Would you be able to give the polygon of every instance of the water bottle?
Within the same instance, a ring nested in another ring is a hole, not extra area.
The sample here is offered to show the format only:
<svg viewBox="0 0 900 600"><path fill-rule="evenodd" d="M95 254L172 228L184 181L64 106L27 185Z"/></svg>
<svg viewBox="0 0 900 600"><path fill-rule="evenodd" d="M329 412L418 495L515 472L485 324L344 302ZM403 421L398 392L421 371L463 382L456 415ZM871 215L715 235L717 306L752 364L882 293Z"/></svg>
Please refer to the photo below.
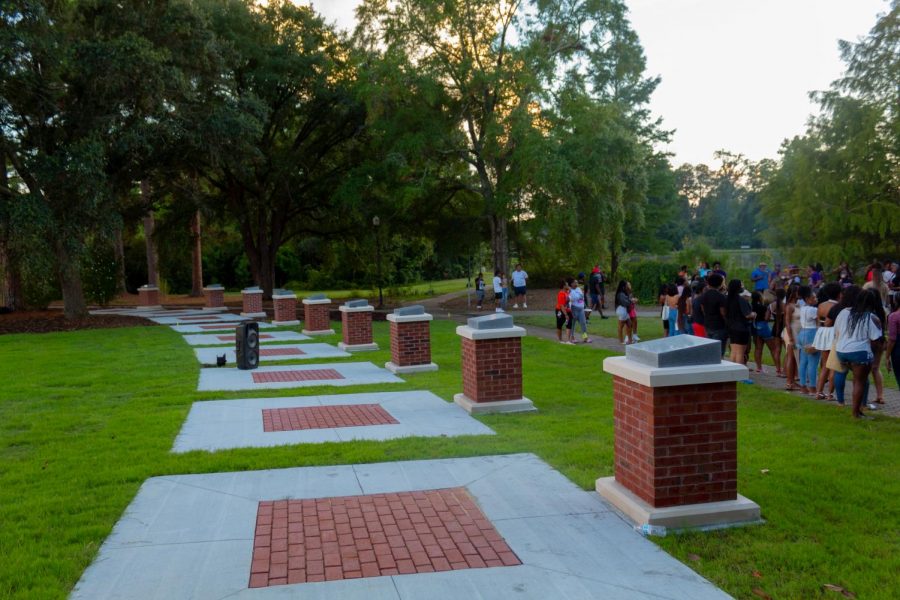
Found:
<svg viewBox="0 0 900 600"><path fill-rule="evenodd" d="M642 535L646 536L650 536L665 537L667 532L665 526L647 524L643 524L640 528L636 528Z"/></svg>

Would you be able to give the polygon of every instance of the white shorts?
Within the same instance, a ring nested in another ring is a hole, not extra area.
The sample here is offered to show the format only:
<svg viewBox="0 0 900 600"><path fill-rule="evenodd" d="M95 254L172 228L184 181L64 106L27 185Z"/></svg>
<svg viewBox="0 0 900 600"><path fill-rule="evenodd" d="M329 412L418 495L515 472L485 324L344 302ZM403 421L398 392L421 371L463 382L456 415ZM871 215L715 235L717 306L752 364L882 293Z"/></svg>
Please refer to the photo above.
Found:
<svg viewBox="0 0 900 600"><path fill-rule="evenodd" d="M621 305L616 308L616 314L619 321L628 321L630 320L628 312L628 309Z"/></svg>

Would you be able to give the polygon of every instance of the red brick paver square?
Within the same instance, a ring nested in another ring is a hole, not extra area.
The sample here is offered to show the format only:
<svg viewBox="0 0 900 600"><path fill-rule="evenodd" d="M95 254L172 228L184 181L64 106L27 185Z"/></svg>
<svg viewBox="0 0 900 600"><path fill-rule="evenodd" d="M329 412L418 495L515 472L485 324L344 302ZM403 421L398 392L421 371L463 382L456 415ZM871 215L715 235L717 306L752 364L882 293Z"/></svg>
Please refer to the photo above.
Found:
<svg viewBox="0 0 900 600"><path fill-rule="evenodd" d="M222 341L235 341L237 336L233 335L220 335L216 337ZM265 334L259 334L258 339L262 340L265 339L273 339L271 335Z"/></svg>
<svg viewBox="0 0 900 600"><path fill-rule="evenodd" d="M344 376L334 369L311 369L307 370L287 371L253 372L252 377L254 383L269 383L292 382L344 379Z"/></svg>
<svg viewBox="0 0 900 600"><path fill-rule="evenodd" d="M464 487L447 489L300 500L263 501L259 503L252 561L250 566L249 587L264 587L281 584L491 567L514 566L522 563L476 504Z"/></svg>
<svg viewBox="0 0 900 600"><path fill-rule="evenodd" d="M398 424L396 420L378 404L359 404L355 405L320 406L272 409L262 409L264 432L271 432L328 428L336 428L375 425Z"/></svg>
<svg viewBox="0 0 900 600"><path fill-rule="evenodd" d="M296 356L305 355L305 352L298 348L260 348L260 357L285 356Z"/></svg>
<svg viewBox="0 0 900 600"><path fill-rule="evenodd" d="M199 328L205 330L220 330L229 328L233 324L229 323L225 323L218 325L198 325Z"/></svg>

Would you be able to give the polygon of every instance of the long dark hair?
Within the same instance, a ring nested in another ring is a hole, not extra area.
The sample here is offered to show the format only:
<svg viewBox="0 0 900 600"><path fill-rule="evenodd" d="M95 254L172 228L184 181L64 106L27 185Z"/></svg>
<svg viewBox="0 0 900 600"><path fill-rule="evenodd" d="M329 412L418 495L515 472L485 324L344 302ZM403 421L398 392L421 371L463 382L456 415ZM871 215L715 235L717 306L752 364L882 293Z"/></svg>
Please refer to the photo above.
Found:
<svg viewBox="0 0 900 600"><path fill-rule="evenodd" d="M692 295L692 291L690 286L685 285L679 298L677 304L678 312L683 315L686 311L687 306L687 302L691 299Z"/></svg>
<svg viewBox="0 0 900 600"><path fill-rule="evenodd" d="M616 291L615 298L615 307L621 306L625 306L619 303L619 295L623 293L627 294L627 288L626 290L628 284L627 280L623 279L619 281ZM629 308L626 305L625 308Z"/></svg>
<svg viewBox="0 0 900 600"><path fill-rule="evenodd" d="M727 298L727 314L729 318L734 319L741 314L740 307L740 295L743 290L743 286L741 280L737 279L733 279L728 283Z"/></svg>
<svg viewBox="0 0 900 600"><path fill-rule="evenodd" d="M848 308L852 308L855 304L861 290L860 286L852 285L843 289L842 292L841 299L838 305L841 310Z"/></svg>
<svg viewBox="0 0 900 600"><path fill-rule="evenodd" d="M775 290L775 295L776 300L775 302L776 306L775 315L783 315L783 305L785 301L786 297L786 293L783 288L779 288Z"/></svg>
<svg viewBox="0 0 900 600"><path fill-rule="evenodd" d="M883 308L880 297L873 289L863 289L860 292L853 306L850 310L848 326L848 334L852 336L858 327L867 324L872 316L878 316L879 310L882 314L881 321L883 325Z"/></svg>

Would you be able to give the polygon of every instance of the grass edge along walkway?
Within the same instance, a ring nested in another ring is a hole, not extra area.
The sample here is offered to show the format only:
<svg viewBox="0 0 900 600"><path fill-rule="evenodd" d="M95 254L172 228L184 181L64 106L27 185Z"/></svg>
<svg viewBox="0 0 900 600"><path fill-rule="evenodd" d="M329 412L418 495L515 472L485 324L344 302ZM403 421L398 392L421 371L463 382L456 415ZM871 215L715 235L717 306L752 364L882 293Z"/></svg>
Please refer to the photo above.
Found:
<svg viewBox="0 0 900 600"><path fill-rule="evenodd" d="M197 393L197 362L176 333L162 326L38 335L13 335L0 337L0 347L9 376L0 395L0 581L1 598L62 598L70 591L146 478L161 475L533 452L584 489L592 489L596 478L613 473L611 380L600 368L606 352L587 352L529 337L523 343L525 391L541 410L537 414L480 416L498 435L291 446L171 455L169 451L193 401L217 398L260 397L367 391L429 389L448 401L461 388L459 340L450 321L433 322L433 355L441 371L404 377L408 383L336 389L323 387L232 393ZM766 526L671 536L654 541L737 598L757 598L761 592L775 598L835 598L823 585L838 585L864 598L890 598L900 586L897 457L900 453L900 423L890 418L855 424L838 411L750 385L739 390L739 491L761 505ZM387 323L375 323L376 338L383 350L352 358L382 364L388 359Z"/></svg>

